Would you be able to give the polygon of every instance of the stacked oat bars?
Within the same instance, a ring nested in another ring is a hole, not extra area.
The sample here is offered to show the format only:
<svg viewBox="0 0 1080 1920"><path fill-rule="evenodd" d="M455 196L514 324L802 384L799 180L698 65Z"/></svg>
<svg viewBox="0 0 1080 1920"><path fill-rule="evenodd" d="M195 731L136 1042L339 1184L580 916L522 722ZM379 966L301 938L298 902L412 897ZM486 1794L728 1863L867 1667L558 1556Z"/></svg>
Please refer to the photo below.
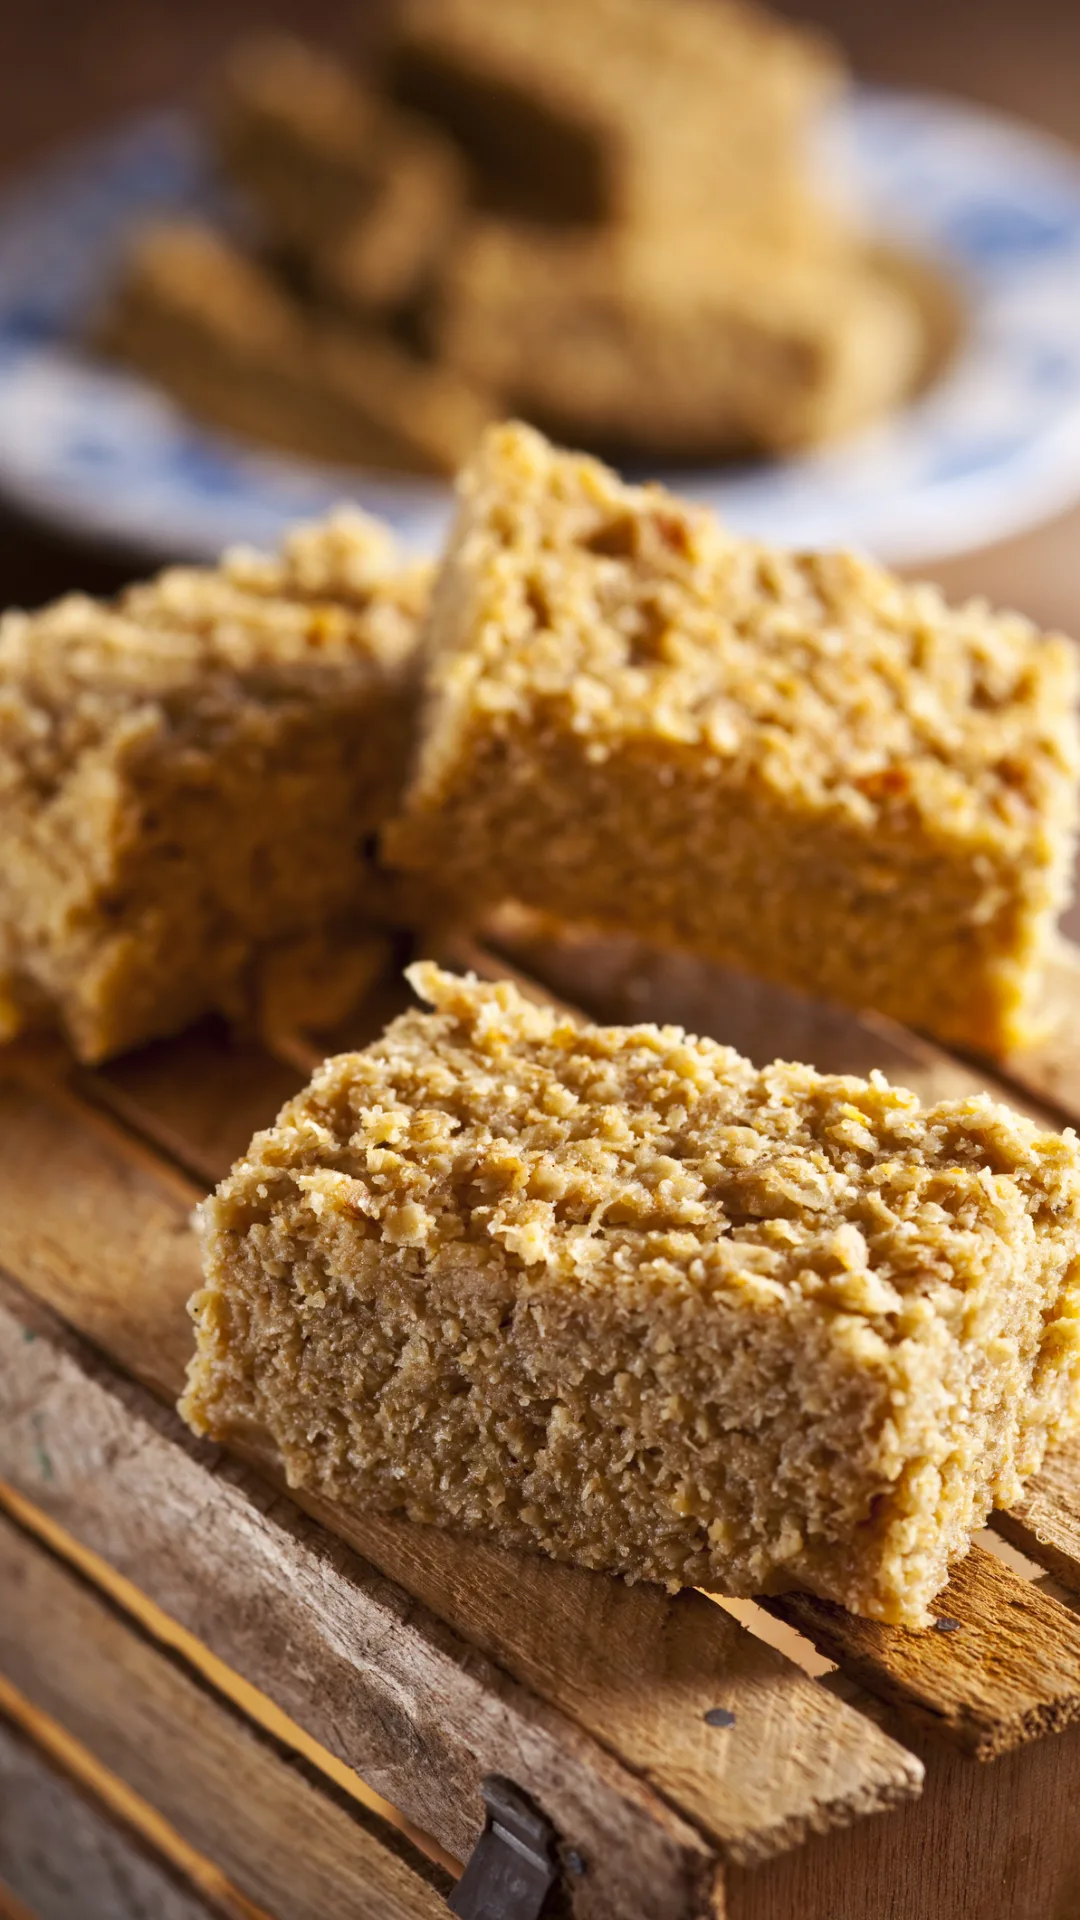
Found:
<svg viewBox="0 0 1080 1920"><path fill-rule="evenodd" d="M603 467L511 424L492 431L463 479L460 517L440 570L404 565L385 531L349 512L291 536L277 555L232 554L217 569L174 569L104 605L78 597L0 622L0 1005L7 1030L49 1018L90 1062L216 1009L242 1013L270 973L304 988L294 954L348 954L358 916L378 921L389 884L372 846L378 831L428 895L454 888L466 917L505 895L727 957L991 1048L1008 1043L1030 1013L1051 921L1066 892L1077 775L1074 672L1065 644L979 606L959 610L852 557L786 555L732 537L658 488L625 488ZM1080 1418L1080 1147L981 1097L926 1106L904 1089L779 1062L762 1067L674 1027L604 1028L426 963L410 977L433 1011L408 1013L368 1050L327 1061L201 1210L206 1284L193 1303L199 1336L183 1410L196 1429L228 1441L268 1432L295 1483L631 1577L745 1593L803 1585L872 1617L916 1627L993 1503L1006 1503Z"/></svg>
<svg viewBox="0 0 1080 1920"><path fill-rule="evenodd" d="M496 986L420 965L410 978L432 1011L408 1013L368 1050L327 1061L201 1210L206 1285L192 1303L199 1334L182 1410L197 1430L227 1440L261 1428L275 1439L292 1483L632 1578L746 1594L803 1586L873 1618L918 1629L974 1530L1080 1421L1080 1147L981 1097L928 1105L874 1073L867 1082L778 1061L762 1068L675 1027L600 1028ZM1067 885L1076 793L1075 671L1066 644L980 606L957 610L851 556L793 556L733 538L659 489L627 489L594 461L559 453L528 428L495 428L463 480L460 516L436 583L426 635L428 700L420 759L389 849L421 874L456 886L464 914L506 894L726 956L992 1047L1006 1043L1030 1011L1046 937Z"/></svg>
<svg viewBox="0 0 1080 1920"><path fill-rule="evenodd" d="M211 120L220 171L246 201L257 246L165 226L135 245L104 330L105 341L200 412L235 430L331 458L424 471L452 471L470 450L483 416L515 410L573 441L687 459L813 444L873 416L912 389L927 359L926 324L910 282L882 264L818 181L814 128L842 76L834 55L813 37L732 0L401 0L392 17L378 71L363 81L340 59L277 36L240 48L221 80Z"/></svg>

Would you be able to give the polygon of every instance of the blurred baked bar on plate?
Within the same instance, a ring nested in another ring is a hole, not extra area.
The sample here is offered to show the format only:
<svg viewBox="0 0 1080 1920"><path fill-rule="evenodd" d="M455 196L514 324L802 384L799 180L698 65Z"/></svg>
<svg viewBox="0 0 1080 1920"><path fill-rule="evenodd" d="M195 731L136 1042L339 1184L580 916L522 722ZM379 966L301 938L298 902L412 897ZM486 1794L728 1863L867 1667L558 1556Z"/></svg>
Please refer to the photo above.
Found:
<svg viewBox="0 0 1080 1920"><path fill-rule="evenodd" d="M598 224L646 224L698 215L714 222L719 208L736 197L747 210L765 201L805 163L804 143L815 115L839 82L840 65L817 37L731 0L547 0L540 6L523 0L405 0L394 15L388 50L390 84L400 99L451 132L474 166L487 203L533 217Z"/></svg>
<svg viewBox="0 0 1080 1920"><path fill-rule="evenodd" d="M103 345L156 380L191 411L235 433L329 461L432 474L451 474L472 449L490 410L460 373L416 358L386 333L344 324L333 315L297 301L273 274L216 230L183 221L144 229L132 244L101 331Z"/></svg>
<svg viewBox="0 0 1080 1920"><path fill-rule="evenodd" d="M228 178L248 196L267 241L304 267L314 284L364 311L398 307L420 290L449 243L465 198L465 168L453 145L433 127L378 98L345 63L289 37L274 35L240 44L222 74L213 102L212 133L220 165Z"/></svg>
<svg viewBox="0 0 1080 1920"><path fill-rule="evenodd" d="M708 246L690 232L665 239L638 233L563 231L491 221L474 225L446 268L434 326L442 357L480 388L498 394L502 405L563 438L687 461L715 456L718 449L783 451L824 441L862 423L910 393L923 369L927 339L916 305L844 235L795 248L719 235Z"/></svg>

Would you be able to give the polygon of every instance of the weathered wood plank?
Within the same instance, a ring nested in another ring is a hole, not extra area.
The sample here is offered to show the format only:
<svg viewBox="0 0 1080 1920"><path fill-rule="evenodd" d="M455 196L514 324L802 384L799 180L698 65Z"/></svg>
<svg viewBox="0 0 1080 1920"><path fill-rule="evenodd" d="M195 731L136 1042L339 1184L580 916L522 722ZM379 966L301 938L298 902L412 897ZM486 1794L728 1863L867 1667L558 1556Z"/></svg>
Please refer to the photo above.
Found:
<svg viewBox="0 0 1080 1920"><path fill-rule="evenodd" d="M200 1191L61 1086L47 1088L4 1070L0 1063L0 1266L168 1400L174 1401L192 1341L185 1303L199 1280L200 1268L189 1216Z"/></svg>
<svg viewBox="0 0 1080 1920"><path fill-rule="evenodd" d="M577 1570L311 1499L304 1507L499 1664L620 1756L711 1836L731 1858L757 1858L918 1790L917 1774L904 1751L698 1594L670 1599L652 1588L634 1588ZM175 1398L191 1341L182 1304L196 1282L197 1265L181 1202L99 1117L86 1126L37 1087L0 1086L0 1127L12 1146L0 1163L0 1263L99 1345L164 1396ZM736 1726L721 1739L703 1717L716 1704L736 1713ZM58 1187L53 1169L62 1157L65 1178Z"/></svg>
<svg viewBox="0 0 1080 1920"><path fill-rule="evenodd" d="M929 1732L947 1737L960 1751L983 1761L1080 1720L1080 1617L975 1544L933 1606L940 1629L916 1634L854 1617L832 1603L807 1594L789 1594L761 1603L808 1637L843 1668Z"/></svg>
<svg viewBox="0 0 1080 1920"><path fill-rule="evenodd" d="M245 1150L256 1130L267 1125L302 1082L302 1074L254 1043L233 1037L222 1023L208 1021L178 1039L164 1040L91 1072L73 1068L75 1082L86 1094L157 1145L202 1183L209 1185Z"/></svg>
<svg viewBox="0 0 1080 1920"><path fill-rule="evenodd" d="M644 1920L684 1920L711 1912L718 1857L699 1834L579 1728L491 1665L449 1629L241 1465L194 1441L172 1412L109 1367L33 1300L18 1302L6 1281L6 1304L0 1307L0 1476L103 1557L244 1677L274 1698L295 1720L459 1859L473 1847L481 1822L479 1782L489 1771L509 1776L533 1796L589 1870L572 1883L573 1912L584 1920L613 1920L632 1910Z"/></svg>
<svg viewBox="0 0 1080 1920"><path fill-rule="evenodd" d="M1017 1548L1048 1569L1069 1591L1080 1594L1080 1440L1076 1440L1048 1456L1040 1473L1027 1483L1022 1500L1009 1512L994 1515L994 1528Z"/></svg>
<svg viewBox="0 0 1080 1920"><path fill-rule="evenodd" d="M462 1866L428 1834L417 1828L370 1787L354 1770L318 1743L265 1694L245 1680L212 1653L210 1649L149 1599L144 1592L7 1483L0 1480L0 1510L28 1535L81 1576L95 1590L114 1602L124 1616L135 1621L154 1644L170 1648L220 1696L233 1704L245 1721L253 1722L271 1737L277 1749L311 1767L317 1780L325 1780L378 1817L381 1822L403 1832L426 1858L435 1861L456 1878Z"/></svg>
<svg viewBox="0 0 1080 1920"><path fill-rule="evenodd" d="M922 1746L927 1770L923 1798L884 1821L863 1822L852 1831L821 1838L754 1871L732 1870L726 1886L726 1920L881 1920L1075 1920L1080 1913L1080 1827L1071 1812L1080 1797L1080 1728L1074 1726L1056 1739L1037 1742L982 1768L931 1741Z"/></svg>
<svg viewBox="0 0 1080 1920"><path fill-rule="evenodd" d="M22 1734L0 1716L0 1877L30 1909L35 1920L150 1920L221 1920L223 1909L203 1898L177 1875L171 1865L97 1803L89 1799ZM0 1885L0 1914L10 1910Z"/></svg>
<svg viewBox="0 0 1080 1920"><path fill-rule="evenodd" d="M451 1882L393 1829L320 1783L217 1697L87 1583L7 1521L0 1517L0 1585L6 1600L0 1615L0 1669L34 1707L57 1720L105 1767L155 1808L186 1842L214 1863L246 1897L282 1920L304 1920L311 1914L349 1920L438 1920Z"/></svg>
<svg viewBox="0 0 1080 1920"><path fill-rule="evenodd" d="M100 1805L113 1820L142 1840L155 1857L160 1856L176 1874L226 1920L271 1920L264 1910L246 1897L211 1860L190 1845L145 1798L102 1765L92 1752L71 1734L63 1723L40 1710L15 1688L0 1669L0 1714L95 1805Z"/></svg>

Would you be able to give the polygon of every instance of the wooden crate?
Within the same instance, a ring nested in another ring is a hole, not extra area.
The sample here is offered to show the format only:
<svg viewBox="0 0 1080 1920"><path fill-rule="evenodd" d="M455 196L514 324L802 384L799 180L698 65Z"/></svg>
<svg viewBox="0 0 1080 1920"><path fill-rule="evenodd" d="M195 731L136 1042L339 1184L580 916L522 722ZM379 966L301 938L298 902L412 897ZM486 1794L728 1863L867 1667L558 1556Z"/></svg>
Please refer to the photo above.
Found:
<svg viewBox="0 0 1080 1920"><path fill-rule="evenodd" d="M438 1914L485 1824L480 1784L491 1775L514 1784L549 1825L559 1878L546 1911L610 1920L1074 1920L1080 1913L1080 1448L1059 1453L957 1571L938 1604L939 1629L917 1635L859 1620L806 1595L727 1610L698 1592L672 1596L284 1490L269 1448L234 1457L194 1440L173 1411L192 1337L184 1305L198 1278L190 1208L327 1049L368 1039L405 999L395 970L344 1033L241 1044L211 1025L89 1073L52 1043L21 1043L0 1056L0 1875L0 1911L105 1920L215 1914L386 1920ZM858 1020L687 962L657 962L625 942L542 941L534 930L504 922L487 950L456 942L452 956L493 972L524 967L556 994L610 1017L673 1017L766 1059L781 1054L852 1072L876 1065L927 1093L971 1090L989 1077L880 1019ZM1059 1125L1080 1109L1080 964L1064 952L1055 977L1054 1041L995 1070L995 1084Z"/></svg>

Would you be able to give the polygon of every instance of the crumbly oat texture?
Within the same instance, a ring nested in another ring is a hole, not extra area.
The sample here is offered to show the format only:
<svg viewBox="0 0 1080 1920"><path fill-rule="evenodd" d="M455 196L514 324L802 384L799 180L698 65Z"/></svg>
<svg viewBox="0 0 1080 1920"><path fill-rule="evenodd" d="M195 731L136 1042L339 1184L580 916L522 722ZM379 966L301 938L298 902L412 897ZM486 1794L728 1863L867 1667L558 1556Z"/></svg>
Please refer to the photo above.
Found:
<svg viewBox="0 0 1080 1920"><path fill-rule="evenodd" d="M430 474L449 474L472 452L491 409L457 371L419 360L383 331L368 329L298 301L262 265L215 231L190 221L164 221L145 227L133 240L101 330L101 344L162 385L191 411L234 433L329 461Z"/></svg>
<svg viewBox="0 0 1080 1920"><path fill-rule="evenodd" d="M829 440L900 402L919 383L928 343L922 315L909 290L868 259L849 232L828 231L822 215L811 243L784 236L743 240L692 232L659 245L634 233L539 233L533 228L495 222L477 223L447 265L438 310L437 335L443 356L478 387L555 435L579 435L592 445L696 460L722 449L782 451Z"/></svg>
<svg viewBox="0 0 1080 1920"><path fill-rule="evenodd" d="M511 985L480 985L422 963L409 976L436 1012L406 1014L367 1052L329 1059L201 1209L206 1285L192 1303L199 1337L182 1411L197 1431L225 1440L264 1429L278 1444L292 1483L632 1577L747 1594L804 1585L869 1616L916 1626L993 1503L1007 1502L1080 1413L1080 1154L1074 1134L1049 1134L984 1096L925 1108L906 1090L779 1062L759 1071L733 1051L673 1027L595 1028L525 1000Z"/></svg>
<svg viewBox="0 0 1080 1920"><path fill-rule="evenodd" d="M63 1026L80 1057L91 1062L181 1025L211 1009L240 1016L263 997L279 1013L299 979L326 978L345 923L382 906L370 849L377 825L397 803L415 723L415 639L428 594L429 568L403 563L385 529L345 508L324 523L294 531L276 556L236 550L216 569L175 568L105 604L74 594L37 613L9 612L0 621L0 1033L43 1016Z"/></svg>
<svg viewBox="0 0 1080 1920"><path fill-rule="evenodd" d="M403 102L429 116L463 146L486 202L533 219L656 226L699 218L712 225L720 208L739 208L748 221L770 203L779 182L784 194L809 163L805 144L813 117L838 83L839 65L822 41L737 0L545 0L543 7L517 0L404 0L394 13L388 56L391 82Z"/></svg>
<svg viewBox="0 0 1080 1920"><path fill-rule="evenodd" d="M953 1042L996 1052L1022 1039L1037 1015L1040 966L1069 887L1076 811L1076 666L1070 644L977 602L953 610L931 586L906 583L856 556L782 553L731 535L659 488L628 489L597 462L556 451L533 430L511 425L491 430L462 480L459 518L435 593L429 629L430 687L426 736L403 816L387 833L387 855L410 869L438 873L472 915L505 898L572 920L637 933L659 945L690 949L855 1007L874 1007Z"/></svg>

